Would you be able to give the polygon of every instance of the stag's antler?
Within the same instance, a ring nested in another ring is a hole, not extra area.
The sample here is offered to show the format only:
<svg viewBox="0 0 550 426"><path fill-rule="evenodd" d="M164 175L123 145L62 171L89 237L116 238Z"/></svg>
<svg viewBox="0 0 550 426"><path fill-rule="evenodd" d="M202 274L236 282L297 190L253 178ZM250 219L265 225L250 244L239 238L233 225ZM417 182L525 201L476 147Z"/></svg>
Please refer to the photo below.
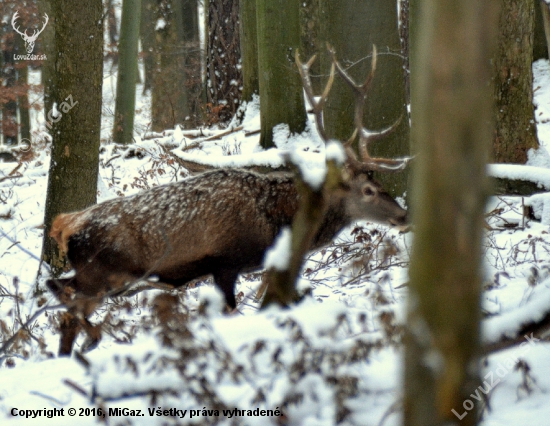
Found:
<svg viewBox="0 0 550 426"><path fill-rule="evenodd" d="M363 124L363 113L368 89L372 81L376 67L377 56L376 47L373 45L373 55L371 71L362 85L357 85L337 60L334 49L328 46L332 59L332 63L328 81L319 100L315 99L309 73L310 68L316 58L315 54L305 65L301 61L296 51L295 59L303 84L304 90L309 101L313 108L317 129L321 138L326 142L328 141L323 120L323 110L333 83L335 69L353 91L355 99L355 111L354 120L355 130L350 138L344 145L348 159L348 165L356 172L380 171L389 172L399 171L405 168L411 158L397 159L391 159L371 157L368 152L368 144L387 135L396 129L402 118L402 116L389 128L378 131L369 131ZM359 150L363 161L359 161L350 145L358 134L359 136Z"/></svg>

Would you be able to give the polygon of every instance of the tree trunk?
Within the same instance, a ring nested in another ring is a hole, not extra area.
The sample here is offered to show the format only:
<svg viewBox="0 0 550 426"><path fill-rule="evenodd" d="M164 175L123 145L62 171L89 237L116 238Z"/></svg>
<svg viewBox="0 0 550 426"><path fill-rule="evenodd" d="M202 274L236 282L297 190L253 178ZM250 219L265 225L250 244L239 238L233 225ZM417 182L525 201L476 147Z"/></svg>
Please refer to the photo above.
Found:
<svg viewBox="0 0 550 426"><path fill-rule="evenodd" d="M132 143L133 139L134 118L135 112L135 97L138 68L137 59L139 30L141 7L141 0L123 0L120 36L118 48L119 55L115 110L115 116L113 134L113 139L116 143L127 144Z"/></svg>
<svg viewBox="0 0 550 426"><path fill-rule="evenodd" d="M119 49L120 40L119 38L117 20L116 16L115 7L112 0L106 0L105 5L105 18L106 22L108 38L108 56L112 61L113 66L118 66L119 54L120 50ZM124 9L124 0L123 2L123 11ZM130 13L134 13L133 9Z"/></svg>
<svg viewBox="0 0 550 426"><path fill-rule="evenodd" d="M25 140L29 143L31 142L30 119L28 93L28 61L20 61L16 66L18 94L17 101L19 113L19 128L21 139L21 141ZM17 42L17 54L26 54L25 46L23 38L18 37Z"/></svg>
<svg viewBox="0 0 550 426"><path fill-rule="evenodd" d="M198 127L203 121L204 103L202 77L201 53L198 14L198 0L182 0L182 20L183 36L185 49L184 53L185 59L186 75L187 79L185 89L188 93L188 105L189 125L194 128Z"/></svg>
<svg viewBox="0 0 550 426"><path fill-rule="evenodd" d="M48 114L51 121L53 141L51 151L51 160L45 209L43 259L50 264L54 273L60 272L64 266L64 259L54 241L49 236L52 219L60 213L80 210L96 202L99 156L103 57L102 4L101 0L83 0L76 2L65 0L52 0L52 10L55 17L55 40L56 52L50 60L55 61L56 72L53 76L55 89L53 93L59 115Z"/></svg>
<svg viewBox="0 0 550 426"><path fill-rule="evenodd" d="M448 425L453 424L476 425L478 418L471 395L478 390L480 358L480 303L483 214L487 187L485 167L491 141L492 93L489 83L491 76L490 60L497 42L498 2L494 0L482 1L426 0L412 3L411 17L412 51L411 60L412 134L418 153L415 159L413 209L415 232L411 257L408 312L405 357L405 391L403 424L409 426Z"/></svg>
<svg viewBox="0 0 550 426"><path fill-rule="evenodd" d="M141 26L140 30L141 34L141 43L144 67L144 75L143 94L152 89L154 70L156 64L154 50L155 52L155 28L157 9L155 0L142 0L141 21Z"/></svg>
<svg viewBox="0 0 550 426"><path fill-rule="evenodd" d="M1 73L2 81L3 103L1 107L2 116L1 127L4 145L17 145L18 141L17 103L16 86L16 72L15 68L14 55L16 51L15 46L15 36L20 37L14 32L5 32L2 42L2 64Z"/></svg>
<svg viewBox="0 0 550 426"><path fill-rule="evenodd" d="M273 128L279 124L287 124L292 133L300 133L305 129L306 117L301 80L297 71L294 60L295 51L299 47L300 41L299 10L300 0L257 0L258 49L260 103L261 129L260 143L262 147L267 148L274 146L273 135Z"/></svg>
<svg viewBox="0 0 550 426"><path fill-rule="evenodd" d="M46 59L42 62L41 73L41 81L44 87L44 117L45 121L48 121L47 115L52 109L54 100L53 98L54 88L55 62L55 36L54 38L55 18L51 4L51 0L38 0L38 5L40 16L43 17L46 13L49 17L49 22L40 36L41 44L43 52L46 56Z"/></svg>
<svg viewBox="0 0 550 426"><path fill-rule="evenodd" d="M403 62L397 22L397 5L395 1L375 0L360 2L353 0L321 0L321 38L332 45L340 62L358 84L363 82L367 77L371 69L371 55L374 44L378 51L377 68L367 96L364 112L364 126L373 131L384 129L392 125L402 118L395 131L369 147L371 156L392 158L406 156L409 152L409 125L407 116ZM354 103L352 92L341 79L336 79L328 99L324 112L326 130L330 137L345 141L349 139L353 132ZM387 174L375 173L376 177L393 196L401 196L407 190L407 173ZM323 73L327 74L331 59L324 47L321 53Z"/></svg>
<svg viewBox="0 0 550 426"><path fill-rule="evenodd" d="M303 58L310 58L314 55L318 55L320 51L326 49L326 46L320 44L320 13L319 8L320 4L319 0L303 0L300 4L300 53ZM310 79L315 93L319 93L322 89L321 68L320 61L316 60L312 65L310 69Z"/></svg>
<svg viewBox="0 0 550 426"><path fill-rule="evenodd" d="M550 5L547 4L545 0L540 0L541 12L541 17L544 29L545 38L546 40L547 56L550 57Z"/></svg>
<svg viewBox="0 0 550 426"><path fill-rule="evenodd" d="M538 149L538 143L535 127L532 86L532 67L534 23L534 2L521 0L501 0L502 6L499 24L498 48L494 59L496 128L493 149L493 158L495 162L510 163L525 163L527 159L527 153L530 148Z"/></svg>
<svg viewBox="0 0 550 426"><path fill-rule="evenodd" d="M185 66L183 20L182 0L162 0L159 5L159 18L162 18L163 26L157 26L156 40L158 59L155 69L152 98L152 131L161 131L168 128L174 128L177 123L186 128L190 126L187 117L189 117L188 99L186 87L187 75Z"/></svg>
<svg viewBox="0 0 550 426"><path fill-rule="evenodd" d="M534 8L535 12L535 26L534 30L533 51L533 62L539 59L548 59L548 46L546 38L545 31L543 15L544 7L548 11L548 6L544 0L534 0L535 2Z"/></svg>
<svg viewBox="0 0 550 426"><path fill-rule="evenodd" d="M252 100L253 94L259 94L258 59L257 30L256 7L256 0L240 0L239 10L240 16L240 45L242 61L242 76L243 82L242 101L248 102Z"/></svg>
<svg viewBox="0 0 550 426"><path fill-rule="evenodd" d="M208 100L214 121L227 122L233 117L239 106L241 97L242 75L240 68L241 56L240 45L239 12L239 0L210 0L208 14L209 22L208 26L209 30L207 65L207 74Z"/></svg>

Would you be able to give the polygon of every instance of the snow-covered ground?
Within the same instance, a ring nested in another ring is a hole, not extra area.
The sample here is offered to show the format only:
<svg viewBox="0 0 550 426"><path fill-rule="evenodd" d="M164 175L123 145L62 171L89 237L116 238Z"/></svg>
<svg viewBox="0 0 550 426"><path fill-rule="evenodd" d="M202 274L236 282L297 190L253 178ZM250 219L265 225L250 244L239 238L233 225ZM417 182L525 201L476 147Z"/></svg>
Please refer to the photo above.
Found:
<svg viewBox="0 0 550 426"><path fill-rule="evenodd" d="M48 144L40 143L35 158L15 169L16 163L0 163L0 424L95 424L100 417L110 424L157 425L165 424L320 425L400 425L402 335L408 282L407 269L412 237L386 228L361 222L345 230L333 244L309 257L298 287L311 293L301 303L286 310L272 308L258 312L259 273L240 276L237 291L241 300L238 314L226 317L218 313L220 295L209 282L199 282L186 291L148 291L133 297L108 300L91 321L104 324L103 337L98 348L80 357L57 358L59 308L50 294L34 295L49 273L39 261L43 235L42 224L49 163ZM258 135L246 135L259 128L259 103L249 104L242 129L213 140L204 140L220 130L202 129L203 136L191 137L177 127L153 138L146 137L150 119L149 99L137 91L136 145L122 149L109 142L116 75L105 69L99 202L189 176L180 159L225 166L282 165L284 154L291 152L306 157L315 180L322 174L323 146L313 130L288 140L284 126L277 130L278 149L265 152L258 147ZM489 342L550 301L550 213L546 193L528 198L492 198L488 204L488 224L494 229L486 231L483 308L490 317L484 325L485 339ZM526 340L526 344L487 357L484 388L472 390L471 404L489 394L482 423L487 426L524 424L547 425L550 412L547 393L550 389L550 344ZM496 166L489 169L492 175L536 177L542 186L550 189L550 163L545 148L550 145L550 66L546 60L534 64L536 118L542 149L530 158L530 167ZM39 110L32 115L37 141L43 134L44 124ZM522 218L522 204L532 205L541 222ZM455 412L468 415L469 401ZM169 321L158 321L167 311ZM165 303L177 296L178 304ZM80 336L76 349L84 342Z"/></svg>

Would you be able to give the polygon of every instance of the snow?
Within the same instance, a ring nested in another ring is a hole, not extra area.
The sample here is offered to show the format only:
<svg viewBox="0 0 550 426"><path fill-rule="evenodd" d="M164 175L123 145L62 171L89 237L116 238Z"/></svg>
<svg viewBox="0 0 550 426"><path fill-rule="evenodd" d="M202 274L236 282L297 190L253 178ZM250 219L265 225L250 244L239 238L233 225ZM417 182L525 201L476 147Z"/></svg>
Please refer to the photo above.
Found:
<svg viewBox="0 0 550 426"><path fill-rule="evenodd" d="M290 227L284 227L280 232L271 248L267 250L265 254L264 265L264 269L274 269L278 271L284 271L288 269L290 259L291 251L292 233Z"/></svg>
<svg viewBox="0 0 550 426"><path fill-rule="evenodd" d="M219 405L231 410L282 409L286 418L246 415L235 420L242 425L290 424L297 425L332 425L340 415L344 425L401 425L400 409L403 366L400 327L406 324L408 262L413 235L362 222L345 229L332 244L308 256L297 288L306 295L302 301L284 310L274 306L260 312L257 297L262 275L253 272L240 275L236 291L240 301L237 312L222 316L223 296L206 278L193 281L186 291L151 290L131 297L110 299L90 318L93 324L103 323L105 331L97 348L80 357L57 358L57 314L62 311L49 292L36 297L36 285L42 286L49 272L40 259L43 236L43 215L49 165L49 145L42 111L31 111L35 140L42 139L36 157L14 171L14 163L0 163L0 348L14 335L18 337L6 352L0 351L0 424L27 425L96 425L97 410L122 409L141 410L142 416L110 416L110 424L128 423L134 425L205 424L214 419L201 411ZM342 164L346 155L340 143L331 141L325 149L311 122L302 134L292 135L284 124L275 129L276 149L261 150L258 134L248 134L260 128L259 98L244 106L243 128L216 139L206 140L221 133L221 129L169 129L157 135L148 131L150 99L138 90L135 144L123 148L109 142L113 113L104 107L98 197L100 201L136 194L144 189L185 179L190 175L177 158L226 168L256 165L279 167L290 158L312 189L322 185L328 159ZM550 193L543 192L529 197L491 197L487 206L487 229L483 247L483 342L494 342L519 330L521 325L542 317L550 305ZM483 362L483 379L487 384L491 410L484 410L482 426L499 426L520 424L547 425L550 414L547 391L550 387L550 343L525 337L523 344L489 355ZM537 131L543 147L529 154L529 165L488 165L489 175L535 181L543 191L550 189L550 66L546 60L533 64ZM265 265L283 268L288 264L291 231L286 229L266 256ZM106 70L103 95L106 105L112 105L116 75ZM158 319L159 297L168 294L176 300L163 322ZM64 409L64 416L52 418L20 416L27 410L47 410ZM522 206L531 205L541 222L524 219ZM435 350L426 361L432 368L441 368L440 356ZM220 415L220 424L230 425L236 418ZM472 402L483 391L472 388ZM529 371L517 367L518 361L527 363ZM76 345L80 350L85 338L80 335ZM75 418L67 414L71 407L77 410ZM39 75L31 70L31 78L38 82ZM20 326L31 318L26 331ZM35 93L31 102L41 104ZM465 407L454 407L461 414Z"/></svg>
<svg viewBox="0 0 550 426"><path fill-rule="evenodd" d="M506 178L514 180L520 180L531 181L537 184L541 188L546 189L550 189L550 169L532 166L511 164L490 164L487 166L489 175L496 178Z"/></svg>

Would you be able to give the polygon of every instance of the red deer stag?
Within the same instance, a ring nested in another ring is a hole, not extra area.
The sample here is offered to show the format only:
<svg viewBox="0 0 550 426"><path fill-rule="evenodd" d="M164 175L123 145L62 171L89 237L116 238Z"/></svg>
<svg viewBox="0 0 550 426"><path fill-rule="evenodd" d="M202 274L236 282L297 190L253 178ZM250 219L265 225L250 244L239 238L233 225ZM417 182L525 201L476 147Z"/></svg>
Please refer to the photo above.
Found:
<svg viewBox="0 0 550 426"><path fill-rule="evenodd" d="M100 336L86 319L104 296L123 292L131 282L156 277L160 282L179 287L196 278L211 274L224 295L228 306L233 309L237 306L234 294L235 281L240 272L260 268L266 249L271 246L282 227L290 225L298 207L298 193L291 173L276 173L264 175L240 169L221 169L208 172L186 180L153 188L129 197L113 199L76 213L61 214L55 218L50 234L66 254L76 272L73 278L51 279L46 284L68 308L61 322L60 354L70 354L76 334L83 327L96 343ZM367 142L383 134L367 131L361 124L364 95L370 79L363 86L357 87L334 60L330 81L320 101L315 103L308 75L310 62L304 66L297 60L307 93L313 106L322 138L326 139L321 119L322 108L334 77L334 66L357 93L356 122L360 137L363 162L359 161L351 149L346 147L348 172L340 190L331 195L328 209L314 241L313 249L326 244L343 228L355 220L364 219L390 225L402 226L406 224L406 211L366 173L375 170L395 170L404 168L407 160L388 160L368 157Z"/></svg>

